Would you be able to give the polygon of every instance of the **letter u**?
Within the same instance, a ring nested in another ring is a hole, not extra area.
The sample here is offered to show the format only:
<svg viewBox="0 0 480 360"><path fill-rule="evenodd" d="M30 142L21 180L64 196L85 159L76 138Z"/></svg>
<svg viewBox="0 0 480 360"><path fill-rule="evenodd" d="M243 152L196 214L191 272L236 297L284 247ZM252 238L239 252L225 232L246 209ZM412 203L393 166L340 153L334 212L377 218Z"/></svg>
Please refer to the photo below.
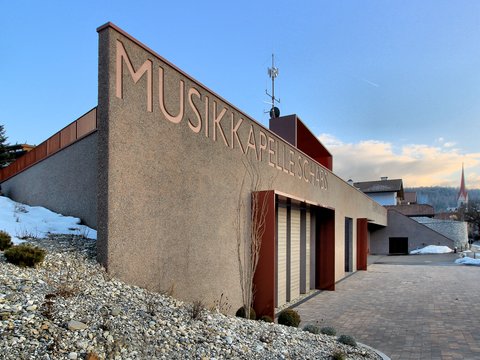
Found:
<svg viewBox="0 0 480 360"><path fill-rule="evenodd" d="M175 116L170 114L166 109L164 91L164 71L162 67L159 67L159 102L160 108L163 114L170 122L175 123L180 123L183 118L184 114L184 81L180 79L180 90L179 103L180 101L179 107L180 107L178 115Z"/></svg>

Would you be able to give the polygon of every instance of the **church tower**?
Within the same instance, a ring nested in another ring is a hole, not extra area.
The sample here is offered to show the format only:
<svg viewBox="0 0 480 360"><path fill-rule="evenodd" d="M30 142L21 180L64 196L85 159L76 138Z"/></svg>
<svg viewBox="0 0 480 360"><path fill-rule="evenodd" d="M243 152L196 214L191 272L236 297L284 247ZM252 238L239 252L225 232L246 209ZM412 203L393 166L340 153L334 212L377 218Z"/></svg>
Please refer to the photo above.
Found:
<svg viewBox="0 0 480 360"><path fill-rule="evenodd" d="M457 208L464 206L466 207L468 204L468 194L465 186L464 171L464 167L462 162L462 171L460 188L457 199Z"/></svg>

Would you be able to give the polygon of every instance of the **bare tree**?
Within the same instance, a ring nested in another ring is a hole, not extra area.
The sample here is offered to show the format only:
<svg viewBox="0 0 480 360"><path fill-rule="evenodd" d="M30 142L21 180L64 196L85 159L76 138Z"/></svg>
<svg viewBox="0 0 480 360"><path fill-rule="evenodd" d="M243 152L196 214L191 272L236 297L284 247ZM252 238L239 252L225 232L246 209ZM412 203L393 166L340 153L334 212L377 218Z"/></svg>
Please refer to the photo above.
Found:
<svg viewBox="0 0 480 360"><path fill-rule="evenodd" d="M476 233L475 232L480 235L480 202L479 200L475 200L468 203L468 207L464 213L464 220L471 224L474 230L474 234Z"/></svg>
<svg viewBox="0 0 480 360"><path fill-rule="evenodd" d="M250 309L252 305L255 291L253 281L255 273L259 260L262 240L265 230L265 225L268 203L268 199L265 195L261 200L259 192L262 188L262 182L258 167L259 163L254 163L249 160L244 160L243 163L246 169L243 177L239 194L236 221L236 230L238 262L242 295L242 300L246 318L250 318ZM244 193L246 189L251 193L251 197L245 197Z"/></svg>

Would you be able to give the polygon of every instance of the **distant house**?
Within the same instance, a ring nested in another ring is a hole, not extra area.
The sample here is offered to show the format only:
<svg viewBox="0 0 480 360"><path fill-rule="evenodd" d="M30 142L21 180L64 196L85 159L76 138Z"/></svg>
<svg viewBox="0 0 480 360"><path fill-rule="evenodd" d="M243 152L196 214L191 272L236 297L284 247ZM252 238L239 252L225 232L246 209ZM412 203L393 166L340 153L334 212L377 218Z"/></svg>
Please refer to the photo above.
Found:
<svg viewBox="0 0 480 360"><path fill-rule="evenodd" d="M353 183L353 186L357 188L375 201L382 205L398 205L404 198L404 194L403 183L402 179L398 179L390 180L386 177L382 177L380 181L375 181L359 182Z"/></svg>
<svg viewBox="0 0 480 360"><path fill-rule="evenodd" d="M24 144L16 144L14 145L10 145L6 146L6 151L7 149L8 153L12 155L13 159L16 159L22 156L28 152L34 149L35 147L34 145Z"/></svg>
<svg viewBox="0 0 480 360"><path fill-rule="evenodd" d="M388 226L380 229L371 234L369 250L371 254L407 254L411 251L429 245L443 245L452 248L456 247L461 248L466 247L468 239L466 229L466 223L459 221L433 219L435 212L433 206L426 204L417 204L417 192L404 192L402 179L389 180L386 176L379 181L349 182L354 186L388 209Z"/></svg>
<svg viewBox="0 0 480 360"><path fill-rule="evenodd" d="M417 193L412 191L405 191L404 194L404 199L401 203L401 204L412 205L417 204L418 200L417 199Z"/></svg>

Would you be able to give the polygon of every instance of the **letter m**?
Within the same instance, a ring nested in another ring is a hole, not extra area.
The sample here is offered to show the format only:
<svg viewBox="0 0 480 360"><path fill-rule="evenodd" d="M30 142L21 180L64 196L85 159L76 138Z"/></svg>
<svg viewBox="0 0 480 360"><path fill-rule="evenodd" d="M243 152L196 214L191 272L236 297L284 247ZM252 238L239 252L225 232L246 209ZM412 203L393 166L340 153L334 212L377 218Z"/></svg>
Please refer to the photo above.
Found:
<svg viewBox="0 0 480 360"><path fill-rule="evenodd" d="M117 46L116 51L116 97L123 99L123 63L125 62L129 73L136 84L144 74L147 73L147 111L151 112L153 111L152 98L153 100L152 87L152 60L147 59L136 72L131 62L122 43L118 39L116 42Z"/></svg>

